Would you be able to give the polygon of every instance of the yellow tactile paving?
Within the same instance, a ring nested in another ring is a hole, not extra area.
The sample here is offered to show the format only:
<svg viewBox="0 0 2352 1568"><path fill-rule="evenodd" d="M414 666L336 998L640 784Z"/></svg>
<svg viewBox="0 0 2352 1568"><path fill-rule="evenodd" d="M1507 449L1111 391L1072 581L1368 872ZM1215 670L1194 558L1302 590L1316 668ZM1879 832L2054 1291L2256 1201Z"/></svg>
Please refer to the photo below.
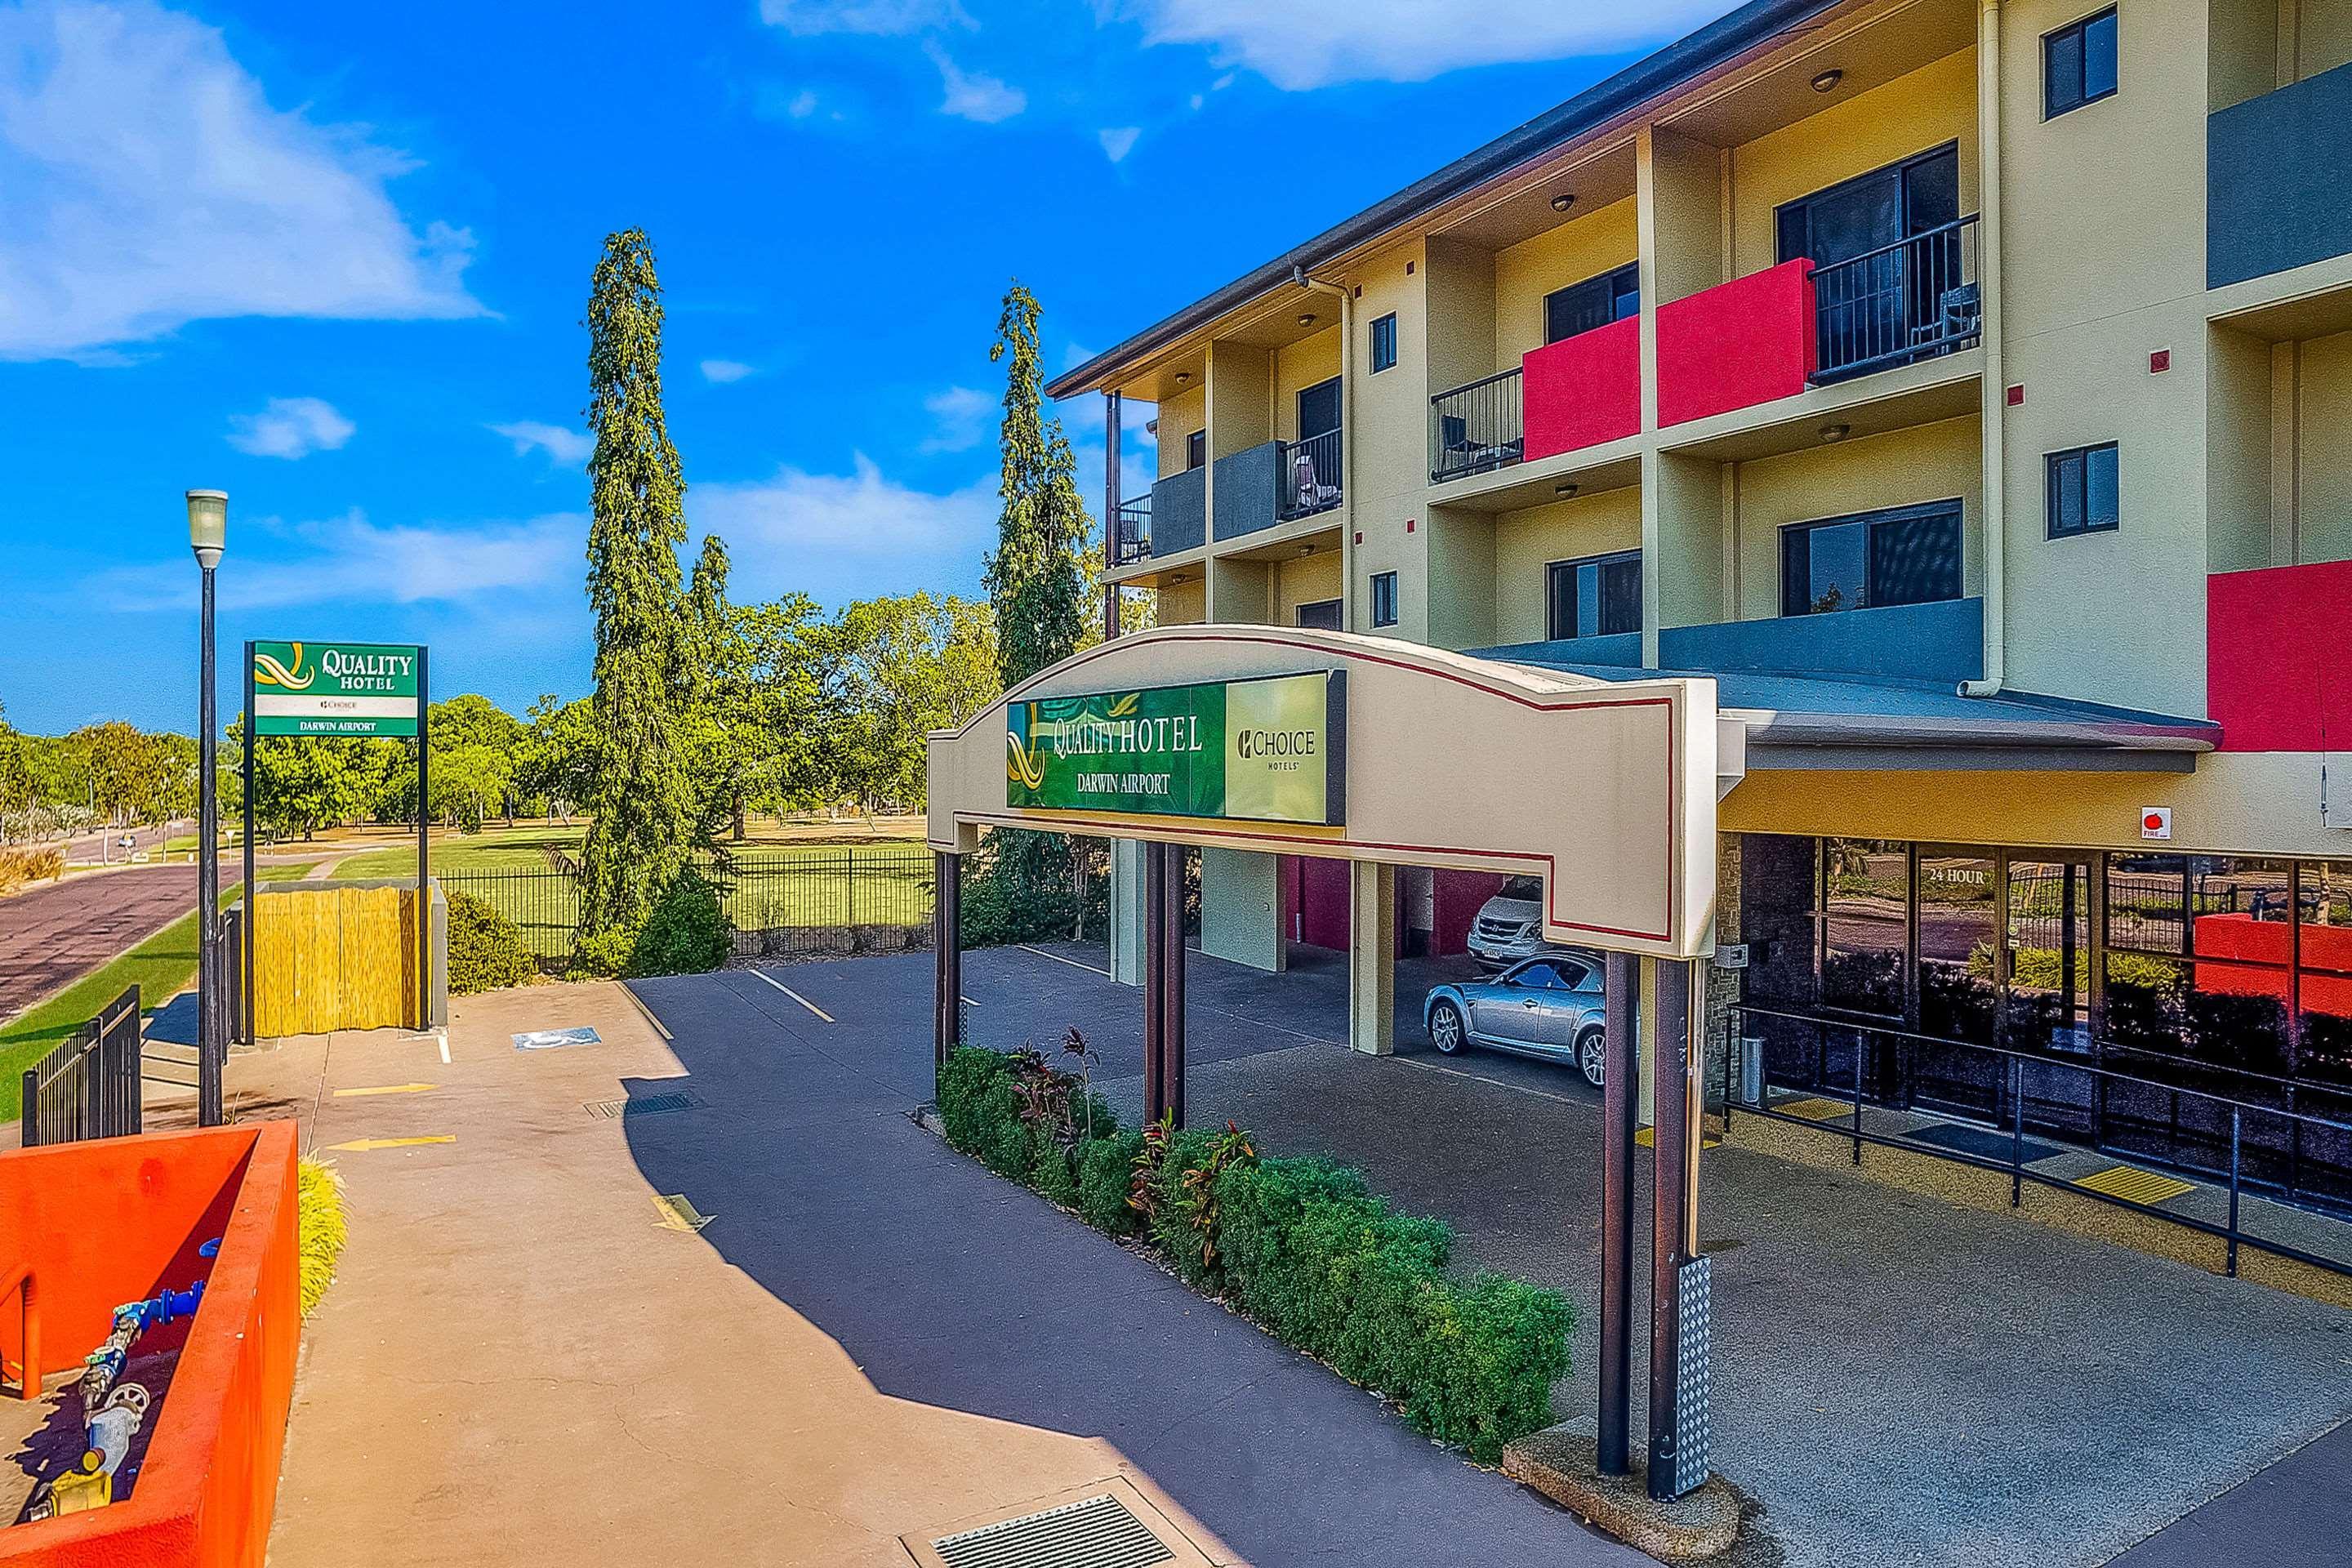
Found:
<svg viewBox="0 0 2352 1568"><path fill-rule="evenodd" d="M2193 1191L2193 1184L2126 1165L2118 1165L2079 1179L2074 1184L2115 1197L2143 1204L2155 1204Z"/></svg>

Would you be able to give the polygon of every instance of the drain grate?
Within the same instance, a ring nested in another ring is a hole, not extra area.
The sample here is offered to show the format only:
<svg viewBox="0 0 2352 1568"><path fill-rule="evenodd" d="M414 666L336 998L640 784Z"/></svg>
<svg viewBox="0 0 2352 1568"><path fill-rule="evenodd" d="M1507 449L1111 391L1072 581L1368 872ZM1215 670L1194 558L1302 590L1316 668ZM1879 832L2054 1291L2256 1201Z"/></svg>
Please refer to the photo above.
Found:
<svg viewBox="0 0 2352 1568"><path fill-rule="evenodd" d="M642 1115L682 1110L702 1107L707 1103L698 1095L690 1091L678 1091L584 1103L584 1109L593 1119L614 1120Z"/></svg>
<svg viewBox="0 0 2352 1568"><path fill-rule="evenodd" d="M1116 1497L1108 1493L933 1541L932 1547L949 1568L1036 1568L1046 1563L1057 1568L1140 1568L1174 1560L1174 1552Z"/></svg>

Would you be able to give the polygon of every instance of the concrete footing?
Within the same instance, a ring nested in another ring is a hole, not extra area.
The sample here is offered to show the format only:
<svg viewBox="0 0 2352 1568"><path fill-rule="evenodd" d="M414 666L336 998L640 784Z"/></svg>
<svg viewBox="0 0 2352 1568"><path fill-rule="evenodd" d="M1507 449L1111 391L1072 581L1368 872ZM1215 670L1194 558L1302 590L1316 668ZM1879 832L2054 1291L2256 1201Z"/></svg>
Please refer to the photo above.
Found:
<svg viewBox="0 0 2352 1568"><path fill-rule="evenodd" d="M1598 1472L1594 1440L1589 1431L1564 1425L1532 1434L1505 1447L1503 1471L1640 1552L1674 1563L1713 1558L1731 1548L1738 1535L1741 1507L1736 1492L1718 1476L1711 1476L1701 1488L1672 1502L1661 1503L1648 1498L1643 1463L1636 1456L1630 1476L1603 1476Z"/></svg>

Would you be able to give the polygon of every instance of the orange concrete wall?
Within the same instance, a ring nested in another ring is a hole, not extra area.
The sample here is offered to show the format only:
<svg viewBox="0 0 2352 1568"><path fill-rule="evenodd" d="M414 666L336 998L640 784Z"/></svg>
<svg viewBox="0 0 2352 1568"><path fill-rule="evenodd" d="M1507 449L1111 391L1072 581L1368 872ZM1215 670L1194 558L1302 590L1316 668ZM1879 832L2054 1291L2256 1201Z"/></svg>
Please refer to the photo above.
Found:
<svg viewBox="0 0 2352 1568"><path fill-rule="evenodd" d="M0 1273L30 1259L41 1291L43 1360L60 1371L75 1363L107 1332L114 1305L152 1294L157 1283L183 1289L205 1269L194 1249L215 1234L224 1241L159 1413L135 1495L104 1510L0 1530L0 1563L17 1568L259 1568L267 1550L299 1335L295 1124L284 1121L0 1152Z"/></svg>

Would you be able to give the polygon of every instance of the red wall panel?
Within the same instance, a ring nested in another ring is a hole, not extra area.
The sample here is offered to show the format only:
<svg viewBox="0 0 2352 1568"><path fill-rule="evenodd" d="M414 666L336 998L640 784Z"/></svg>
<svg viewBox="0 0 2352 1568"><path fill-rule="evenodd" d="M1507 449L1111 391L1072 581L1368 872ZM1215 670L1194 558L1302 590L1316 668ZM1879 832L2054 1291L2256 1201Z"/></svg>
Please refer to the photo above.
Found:
<svg viewBox="0 0 2352 1568"><path fill-rule="evenodd" d="M2308 752L2352 749L2352 561L2217 574L2208 578L2208 716L2221 727L2223 751Z"/></svg>
<svg viewBox="0 0 2352 1568"><path fill-rule="evenodd" d="M1664 426L1800 394L1806 389L1817 358L1814 292L1810 281L1811 261L1799 258L1658 307L1656 314L1659 422Z"/></svg>
<svg viewBox="0 0 2352 1568"><path fill-rule="evenodd" d="M1641 421L1639 321L1629 318L1542 347L1523 356L1524 455L1528 461L1638 434Z"/></svg>
<svg viewBox="0 0 2352 1568"><path fill-rule="evenodd" d="M1291 918L1285 936L1308 945L1343 952L1349 949L1351 929L1349 861L1313 857L1290 857L1286 859L1290 873L1283 881L1292 899Z"/></svg>
<svg viewBox="0 0 2352 1568"><path fill-rule="evenodd" d="M1467 952L1467 938L1479 909L1500 889L1505 879L1501 875L1439 869L1433 872L1434 933L1433 952L1439 956Z"/></svg>

